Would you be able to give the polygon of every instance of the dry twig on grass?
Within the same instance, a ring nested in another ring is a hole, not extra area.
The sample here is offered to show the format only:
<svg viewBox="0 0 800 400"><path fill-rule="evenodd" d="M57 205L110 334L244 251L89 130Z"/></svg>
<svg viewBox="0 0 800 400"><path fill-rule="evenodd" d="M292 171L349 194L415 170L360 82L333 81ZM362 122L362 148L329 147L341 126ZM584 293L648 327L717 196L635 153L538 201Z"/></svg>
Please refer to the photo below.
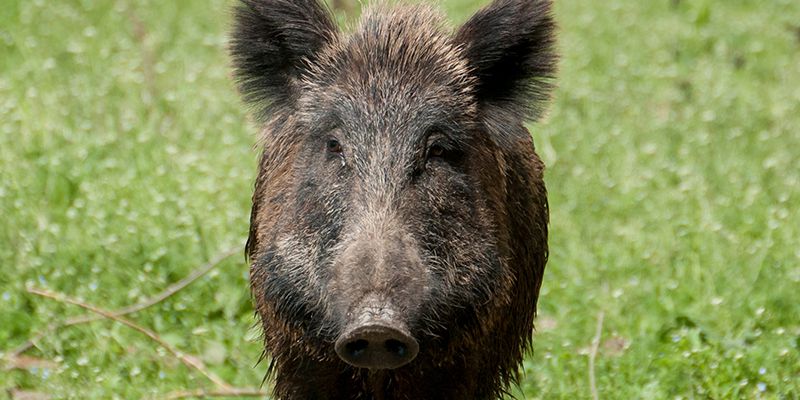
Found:
<svg viewBox="0 0 800 400"><path fill-rule="evenodd" d="M100 315L106 318L119 322L143 334L158 344L176 357L188 367L198 371L221 388L228 389L233 388L229 384L207 369L198 358L192 356L188 356L170 345L162 339L154 332L131 321L116 315L110 311L104 310L95 306L69 298L61 294L39 289L29 288L28 292L34 294L61 302L75 305Z"/></svg>
<svg viewBox="0 0 800 400"><path fill-rule="evenodd" d="M209 272L223 261L239 251L238 247L230 249L198 268L181 280L171 285L158 294L142 302L113 311L105 309L70 298L65 295L41 289L29 288L27 292L65 303L75 305L98 315L85 315L71 318L59 324L51 324L44 330L9 354L12 358L16 358L32 347L44 336L54 331L62 328L104 319L109 319L123 324L145 335L176 357L186 366L199 372L218 387L210 391L206 389L178 391L168 394L166 398L173 399L196 397L265 397L267 393L258 389L234 387L212 372L207 369L199 358L182 352L165 342L158 334L121 316L140 311L163 301L191 284Z"/></svg>
<svg viewBox="0 0 800 400"><path fill-rule="evenodd" d="M195 270L183 279L171 285L161 292L154 296L142 302L119 309L110 313L116 316L122 316L137 312L162 302L209 272L226 259L239 252L241 248L237 247L229 249ZM62 328L100 320L105 317L91 314L70 318L60 323L50 324L42 331L38 333L21 345L9 352L10 357L15 358L32 348L43 338L47 335Z"/></svg>
<svg viewBox="0 0 800 400"><path fill-rule="evenodd" d="M599 398L596 386L595 373L595 361L601 338L604 317L604 313L602 310L598 315L597 325L595 335L592 341L589 356L589 381L592 398L594 400L598 400Z"/></svg>

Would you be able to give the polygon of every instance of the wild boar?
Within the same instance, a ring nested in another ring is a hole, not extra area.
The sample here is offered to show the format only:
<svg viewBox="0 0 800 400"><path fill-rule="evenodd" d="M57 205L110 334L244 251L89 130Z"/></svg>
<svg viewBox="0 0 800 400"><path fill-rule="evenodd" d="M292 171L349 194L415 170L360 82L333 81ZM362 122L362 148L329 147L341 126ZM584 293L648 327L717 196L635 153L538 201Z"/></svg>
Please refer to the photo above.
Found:
<svg viewBox="0 0 800 400"><path fill-rule="evenodd" d="M539 118L551 96L556 73L555 26L550 0L496 0L451 33L439 13L424 5L372 5L352 32L341 32L328 9L315 0L240 0L235 9L230 51L239 88L262 127L262 150L255 187L246 252L250 261L251 289L263 332L277 399L487 399L499 397L518 376L518 367L530 346L538 295L547 258L548 206L543 178L544 165L535 152L531 135L523 124Z"/></svg>

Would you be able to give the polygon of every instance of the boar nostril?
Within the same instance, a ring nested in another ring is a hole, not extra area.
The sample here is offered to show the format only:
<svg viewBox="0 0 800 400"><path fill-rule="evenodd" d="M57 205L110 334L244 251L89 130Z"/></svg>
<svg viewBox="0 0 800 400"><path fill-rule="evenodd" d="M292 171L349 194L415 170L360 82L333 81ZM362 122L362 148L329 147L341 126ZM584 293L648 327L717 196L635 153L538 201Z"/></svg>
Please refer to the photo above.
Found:
<svg viewBox="0 0 800 400"><path fill-rule="evenodd" d="M392 369L400 367L412 361L417 355L419 348L417 341L403 330L381 324L373 323L357 327L345 333L335 342L335 350L341 359L349 364L359 368L382 369Z"/></svg>
<svg viewBox="0 0 800 400"><path fill-rule="evenodd" d="M407 346L401 342L393 339L388 339L384 345L387 351L393 354L395 354L401 357L405 355L407 351Z"/></svg>
<svg viewBox="0 0 800 400"><path fill-rule="evenodd" d="M362 356L369 346L369 341L361 339L346 344L346 349L347 353L354 357L358 357Z"/></svg>

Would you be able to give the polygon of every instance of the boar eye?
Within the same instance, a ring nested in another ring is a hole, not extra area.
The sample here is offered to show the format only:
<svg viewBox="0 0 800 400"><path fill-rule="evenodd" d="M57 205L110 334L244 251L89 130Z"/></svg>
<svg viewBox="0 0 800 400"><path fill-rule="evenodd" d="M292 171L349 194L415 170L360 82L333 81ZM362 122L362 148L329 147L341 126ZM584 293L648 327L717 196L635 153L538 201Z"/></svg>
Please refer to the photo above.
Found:
<svg viewBox="0 0 800 400"><path fill-rule="evenodd" d="M442 145L438 144L434 144L429 148L428 153L428 157L429 159L434 158L442 158L445 156L446 150Z"/></svg>
<svg viewBox="0 0 800 400"><path fill-rule="evenodd" d="M342 152L342 147L339 141L335 139L329 139L326 144L326 148L329 153L340 155Z"/></svg>

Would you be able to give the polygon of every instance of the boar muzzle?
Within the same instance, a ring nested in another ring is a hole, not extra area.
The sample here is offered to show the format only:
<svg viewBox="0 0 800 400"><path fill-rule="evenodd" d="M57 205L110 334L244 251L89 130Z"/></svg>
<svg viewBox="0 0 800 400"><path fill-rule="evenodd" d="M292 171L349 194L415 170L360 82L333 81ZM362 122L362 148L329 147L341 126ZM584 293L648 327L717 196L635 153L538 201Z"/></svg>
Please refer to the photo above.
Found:
<svg viewBox="0 0 800 400"><path fill-rule="evenodd" d="M393 369L398 368L410 362L417 356L419 349L419 344L408 331L407 327L390 307L381 305L374 300L368 300L353 314L355 318L346 328L335 343L335 351L342 360L356 367L374 369Z"/></svg>

